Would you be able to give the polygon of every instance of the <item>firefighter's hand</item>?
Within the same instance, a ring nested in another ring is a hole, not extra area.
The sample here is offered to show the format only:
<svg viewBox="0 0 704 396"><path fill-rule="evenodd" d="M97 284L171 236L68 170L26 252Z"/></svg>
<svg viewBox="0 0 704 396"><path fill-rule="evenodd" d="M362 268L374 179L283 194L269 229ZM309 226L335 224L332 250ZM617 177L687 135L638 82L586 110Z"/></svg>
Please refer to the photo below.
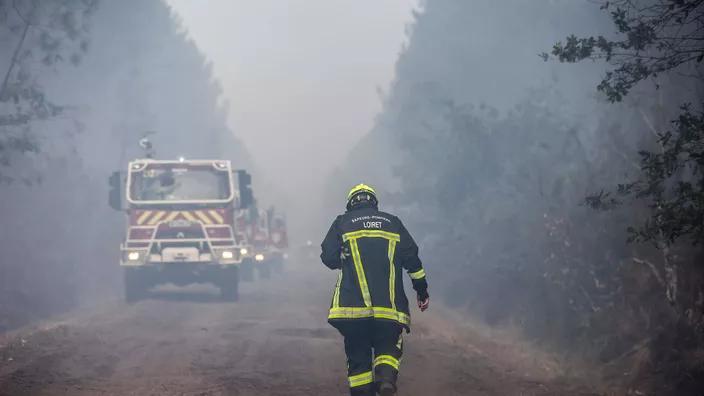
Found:
<svg viewBox="0 0 704 396"><path fill-rule="evenodd" d="M425 299L421 299L421 298L419 295L417 300L419 309L423 312L428 309L429 305L429 296L425 296L427 297Z"/></svg>

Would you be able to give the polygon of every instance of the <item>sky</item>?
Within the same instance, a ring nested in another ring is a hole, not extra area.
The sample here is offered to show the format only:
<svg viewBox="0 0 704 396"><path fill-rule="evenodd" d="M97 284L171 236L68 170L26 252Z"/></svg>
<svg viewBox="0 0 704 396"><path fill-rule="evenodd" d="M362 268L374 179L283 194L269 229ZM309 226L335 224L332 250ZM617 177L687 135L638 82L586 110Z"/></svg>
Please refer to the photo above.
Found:
<svg viewBox="0 0 704 396"><path fill-rule="evenodd" d="M418 7L418 0L210 0L206 2L194 0L167 0L180 18L189 35L213 65L214 71L224 90L223 98L228 101L230 127L246 146L266 180L277 184L274 190L294 191L302 186L315 191L322 187L331 170L342 163L352 146L371 129L375 117L381 110L380 91L386 92L394 76L394 65L407 38L406 31L413 18L412 11Z"/></svg>

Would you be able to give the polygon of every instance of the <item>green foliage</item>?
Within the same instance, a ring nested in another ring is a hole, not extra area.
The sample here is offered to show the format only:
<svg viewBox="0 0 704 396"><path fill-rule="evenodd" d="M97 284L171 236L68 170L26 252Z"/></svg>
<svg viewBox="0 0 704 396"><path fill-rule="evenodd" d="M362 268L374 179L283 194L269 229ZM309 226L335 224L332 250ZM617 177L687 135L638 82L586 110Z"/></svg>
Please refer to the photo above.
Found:
<svg viewBox="0 0 704 396"><path fill-rule="evenodd" d="M619 40L611 40L602 36L581 38L571 35L565 41L556 43L551 53L561 62L573 63L588 59L602 59L614 66L597 86L613 102L621 101L637 83L664 73L670 73L689 65L700 63L704 57L704 0L636 1L603 2L602 9L610 10L612 20L620 36ZM625 196L646 202L651 213L642 224L629 226L632 241L651 241L661 248L665 248L684 236L696 244L704 239L704 207L702 195L704 164L701 157L704 138L702 131L702 116L691 110L690 106L684 106L678 119L673 122L675 130L656 134L660 151L640 150L640 167L642 174L634 180L620 184L614 193L602 191L586 198L586 204L597 209L611 209L621 205ZM695 77L696 82L701 83L701 77ZM544 60L550 57L543 54Z"/></svg>
<svg viewBox="0 0 704 396"><path fill-rule="evenodd" d="M611 18L619 35L619 39L611 39L604 36L579 38L573 35L568 36L565 41L556 43L550 53L561 62L573 63L588 59L602 59L611 64L614 68L607 72L597 88L613 102L621 101L636 84L649 78L657 78L660 74L678 69L680 66L693 62L700 63L704 58L704 41L701 36L704 25L704 0L681 0L647 1L619 0L602 2L602 9L610 11ZM550 55L542 53L543 60L549 59Z"/></svg>
<svg viewBox="0 0 704 396"><path fill-rule="evenodd" d="M587 198L587 204L596 209L611 209L623 202L622 198L629 197L647 201L650 209L650 215L641 226L630 227L631 240L642 241L658 241L671 244L681 237L686 235L695 244L704 242L704 112L693 112L690 106L683 106L682 112L677 120L673 121L674 130L658 134L659 152L640 151L640 167L643 171L641 178L619 186L615 198L612 194L603 192Z"/></svg>

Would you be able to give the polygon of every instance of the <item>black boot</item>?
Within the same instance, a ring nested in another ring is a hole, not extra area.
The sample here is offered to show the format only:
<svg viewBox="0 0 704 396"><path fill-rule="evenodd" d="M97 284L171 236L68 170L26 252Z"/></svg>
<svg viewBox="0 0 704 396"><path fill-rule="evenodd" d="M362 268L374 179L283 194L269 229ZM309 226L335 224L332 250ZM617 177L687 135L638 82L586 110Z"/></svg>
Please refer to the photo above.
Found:
<svg viewBox="0 0 704 396"><path fill-rule="evenodd" d="M353 396L375 396L375 392L374 389L373 384L368 384L368 385L352 388L350 390L350 395Z"/></svg>
<svg viewBox="0 0 704 396"><path fill-rule="evenodd" d="M378 387L378 390L379 396L391 396L396 395L396 388L394 384L390 382L381 382Z"/></svg>

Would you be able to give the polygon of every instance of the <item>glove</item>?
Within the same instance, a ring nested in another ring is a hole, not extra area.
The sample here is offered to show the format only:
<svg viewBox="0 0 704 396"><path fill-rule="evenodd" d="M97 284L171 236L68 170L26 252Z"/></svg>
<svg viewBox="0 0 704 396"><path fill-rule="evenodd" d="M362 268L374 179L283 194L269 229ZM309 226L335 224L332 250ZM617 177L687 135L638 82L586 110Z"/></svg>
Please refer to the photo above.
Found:
<svg viewBox="0 0 704 396"><path fill-rule="evenodd" d="M418 306L421 311L422 312L426 310L429 306L429 295L426 290L421 291L423 292L418 292L417 294L417 298Z"/></svg>

